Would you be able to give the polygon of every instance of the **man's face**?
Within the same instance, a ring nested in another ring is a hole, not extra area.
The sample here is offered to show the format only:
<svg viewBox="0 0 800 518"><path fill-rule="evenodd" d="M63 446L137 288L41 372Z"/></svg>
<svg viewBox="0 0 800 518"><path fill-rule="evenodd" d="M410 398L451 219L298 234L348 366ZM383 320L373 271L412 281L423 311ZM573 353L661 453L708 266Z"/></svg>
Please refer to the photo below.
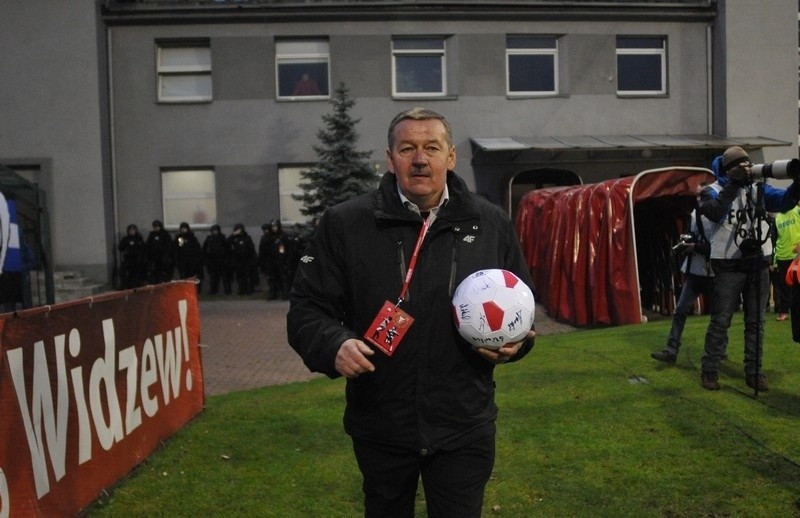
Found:
<svg viewBox="0 0 800 518"><path fill-rule="evenodd" d="M426 120L409 120L402 121L395 127L393 149L387 149L388 170L396 176L400 188L404 195L422 210L429 210L438 204L445 187L447 171L454 169L456 161L456 150L448 145L446 131L442 122L436 119Z"/></svg>

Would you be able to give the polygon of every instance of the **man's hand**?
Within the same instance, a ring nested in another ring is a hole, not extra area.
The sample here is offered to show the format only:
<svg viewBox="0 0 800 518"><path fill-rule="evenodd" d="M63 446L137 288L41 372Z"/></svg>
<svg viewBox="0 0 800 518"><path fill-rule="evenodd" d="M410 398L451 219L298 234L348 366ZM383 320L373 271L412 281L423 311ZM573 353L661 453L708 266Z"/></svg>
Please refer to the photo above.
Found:
<svg viewBox="0 0 800 518"><path fill-rule="evenodd" d="M355 378L366 372L373 372L376 368L367 358L367 356L372 356L375 352L361 340L353 339L347 339L340 347L335 360L335 368L339 373L348 378Z"/></svg>
<svg viewBox="0 0 800 518"><path fill-rule="evenodd" d="M744 187L752 183L752 177L749 168L745 168L740 166L734 166L728 173L729 178L732 183L739 187Z"/></svg>
<svg viewBox="0 0 800 518"><path fill-rule="evenodd" d="M523 340L518 342L506 344L498 349L491 349L479 347L473 347L473 349L487 360L495 364L501 364L508 361L517 354L525 340ZM527 335L526 339L534 339L536 332L532 329Z"/></svg>

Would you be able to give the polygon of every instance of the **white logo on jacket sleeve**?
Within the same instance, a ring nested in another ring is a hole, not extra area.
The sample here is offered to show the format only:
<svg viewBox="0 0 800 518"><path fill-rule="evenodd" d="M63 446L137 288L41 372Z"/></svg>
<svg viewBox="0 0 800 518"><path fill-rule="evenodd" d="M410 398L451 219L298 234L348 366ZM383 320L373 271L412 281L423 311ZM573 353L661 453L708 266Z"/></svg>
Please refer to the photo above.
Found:
<svg viewBox="0 0 800 518"><path fill-rule="evenodd" d="M314 257L309 255L305 255L300 258L300 261L304 263L304 264L308 264L311 263L314 259Z"/></svg>

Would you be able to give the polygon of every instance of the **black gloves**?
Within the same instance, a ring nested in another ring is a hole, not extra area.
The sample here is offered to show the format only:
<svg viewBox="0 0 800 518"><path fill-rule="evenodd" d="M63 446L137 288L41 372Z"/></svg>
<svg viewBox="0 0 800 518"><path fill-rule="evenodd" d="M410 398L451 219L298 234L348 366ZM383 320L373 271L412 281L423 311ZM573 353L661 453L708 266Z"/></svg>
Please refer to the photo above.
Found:
<svg viewBox="0 0 800 518"><path fill-rule="evenodd" d="M706 258L710 258L710 243L703 241L695 243L694 250L693 252Z"/></svg>
<svg viewBox="0 0 800 518"><path fill-rule="evenodd" d="M752 183L751 177L748 171L747 171L742 167L737 166L730 170L728 173L729 180L735 185L739 187L744 187Z"/></svg>

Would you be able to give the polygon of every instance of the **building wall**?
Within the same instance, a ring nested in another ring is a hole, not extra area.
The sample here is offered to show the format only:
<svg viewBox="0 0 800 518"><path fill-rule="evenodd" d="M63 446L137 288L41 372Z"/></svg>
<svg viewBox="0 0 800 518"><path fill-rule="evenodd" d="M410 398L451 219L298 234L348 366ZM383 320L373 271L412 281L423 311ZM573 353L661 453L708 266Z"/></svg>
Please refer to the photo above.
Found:
<svg viewBox="0 0 800 518"><path fill-rule="evenodd" d="M279 215L276 177L279 164L312 163L317 159L311 147L318 143L316 134L331 107L327 101L275 101L274 38L296 35L324 35L330 37L331 89L344 80L357 102L352 114L358 119L359 147L370 152L376 168L384 170L387 124L398 111L420 104L445 114L453 124L458 155L457 171L474 187L469 137L482 137L609 134L708 134L707 27L706 23L654 22L469 22L365 22L338 24L276 24L119 26L111 28L116 165L121 228L129 222L149 224L161 211L159 169L166 166L212 165L217 171L219 223L228 228L240 220L252 228ZM207 104L169 105L156 103L155 42L161 38L210 37L215 100ZM447 46L448 96L442 99L392 100L391 95L391 39L393 35L452 34ZM560 74L562 95L546 98L510 99L506 97L505 34L526 32L560 34ZM616 96L616 34L663 35L668 38L669 94L663 97L623 99Z"/></svg>
<svg viewBox="0 0 800 518"><path fill-rule="evenodd" d="M76 269L99 280L108 280L116 241L130 222L146 231L153 219L162 217L160 168L174 166L213 166L217 174L218 221L227 229L241 221L251 230L278 215L278 166L314 163L313 144L330 105L325 101L275 101L275 37L328 35L330 43L331 89L344 80L357 102L352 116L358 118L359 148L371 151L374 167L385 170L386 126L396 112L420 104L444 113L454 125L459 172L473 188L475 183L469 137L510 137L633 134L716 134L724 136L763 136L793 143L786 147L766 148L765 161L797 156L797 38L794 28L798 8L793 0L769 0L769 10L762 0L719 0L711 31L702 16L616 20L605 17L588 20L542 16L537 20L408 20L210 24L106 25L99 19L102 1L0 0L0 35L2 80L0 84L0 162L39 168L33 177L47 193L53 240L53 261L58 269ZM156 38L207 37L211 42L214 100L207 104L173 105L156 103L155 44ZM395 100L391 98L391 36L407 34L452 35L448 45L449 96L443 99ZM505 94L505 35L509 33L560 33L560 96L536 99L508 99ZM663 35L668 38L669 95L656 98L623 99L615 96L615 38L616 34ZM569 165L588 182L618 175L619 164L579 161ZM709 33L714 36L712 65L706 60ZM651 165L647 160L626 160L634 170ZM713 67L713 89L709 95L709 73Z"/></svg>
<svg viewBox="0 0 800 518"><path fill-rule="evenodd" d="M54 266L58 269L78 270L82 273L103 279L107 278L111 248L110 189L105 131L104 59L103 50L104 31L100 24L97 7L93 1L67 2L56 0L13 1L1 0L0 6L0 75L0 107L0 162L24 168L27 179L37 182L46 192L48 197Z"/></svg>
<svg viewBox="0 0 800 518"><path fill-rule="evenodd" d="M769 136L793 143L790 147L765 149L765 155L756 159L767 161L797 157L798 97L798 60L797 37L798 3L793 0L777 0L769 2L769 9L765 9L765 2L758 0L723 0L720 4L720 26L717 57L725 64L717 78L716 90L727 102L717 106L726 113L720 116L720 130L730 136L755 135Z"/></svg>

